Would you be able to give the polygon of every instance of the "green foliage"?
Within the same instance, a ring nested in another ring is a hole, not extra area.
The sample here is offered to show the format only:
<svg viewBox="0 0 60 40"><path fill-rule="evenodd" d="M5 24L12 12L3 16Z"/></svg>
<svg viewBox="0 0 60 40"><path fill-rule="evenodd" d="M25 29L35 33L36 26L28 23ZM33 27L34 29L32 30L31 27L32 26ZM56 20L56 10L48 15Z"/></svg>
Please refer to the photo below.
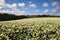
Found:
<svg viewBox="0 0 60 40"><path fill-rule="evenodd" d="M27 22L29 21L19 21L15 22L17 21L11 22L1 22L0 25L0 40L60 40L60 25L52 22L47 22L49 23L45 22L47 23L42 23L39 21L34 21L30 20L32 21Z"/></svg>

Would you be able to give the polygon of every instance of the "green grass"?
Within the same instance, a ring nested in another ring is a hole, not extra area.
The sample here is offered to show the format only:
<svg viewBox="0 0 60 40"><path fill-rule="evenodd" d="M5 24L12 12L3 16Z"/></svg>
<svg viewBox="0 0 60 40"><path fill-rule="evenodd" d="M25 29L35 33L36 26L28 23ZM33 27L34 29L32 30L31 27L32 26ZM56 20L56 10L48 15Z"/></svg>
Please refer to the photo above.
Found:
<svg viewBox="0 0 60 40"><path fill-rule="evenodd" d="M5 21L1 21L0 24L0 40L60 40L60 18L50 17L47 17L43 18L28 18L19 20Z"/></svg>

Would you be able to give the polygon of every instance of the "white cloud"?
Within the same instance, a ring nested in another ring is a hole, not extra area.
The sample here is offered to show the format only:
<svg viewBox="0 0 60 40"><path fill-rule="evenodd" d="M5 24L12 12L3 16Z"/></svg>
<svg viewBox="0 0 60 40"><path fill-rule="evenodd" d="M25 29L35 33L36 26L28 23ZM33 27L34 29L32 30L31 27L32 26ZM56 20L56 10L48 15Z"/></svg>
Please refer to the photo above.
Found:
<svg viewBox="0 0 60 40"><path fill-rule="evenodd" d="M43 3L44 8L45 7L48 7L48 3Z"/></svg>
<svg viewBox="0 0 60 40"><path fill-rule="evenodd" d="M52 13L54 13L54 14L58 12L60 10L60 6L57 7L56 6L53 10L52 8Z"/></svg>
<svg viewBox="0 0 60 40"><path fill-rule="evenodd" d="M40 10L35 10L35 12L40 12Z"/></svg>
<svg viewBox="0 0 60 40"><path fill-rule="evenodd" d="M43 14L48 15L49 14L49 10L45 10L43 13Z"/></svg>
<svg viewBox="0 0 60 40"><path fill-rule="evenodd" d="M11 5L14 9L15 8L17 7L17 4L15 3Z"/></svg>
<svg viewBox="0 0 60 40"><path fill-rule="evenodd" d="M9 12L10 14L19 15L26 15L26 13L27 12L23 11L20 10L16 8L14 9L13 9Z"/></svg>
<svg viewBox="0 0 60 40"><path fill-rule="evenodd" d="M53 9L52 12L55 13L59 10L57 10Z"/></svg>
<svg viewBox="0 0 60 40"><path fill-rule="evenodd" d="M17 15L26 15L26 12L24 11L19 11L21 10L13 11L15 10L11 11L12 14Z"/></svg>
<svg viewBox="0 0 60 40"><path fill-rule="evenodd" d="M0 6L4 6L5 4L5 0L0 0Z"/></svg>
<svg viewBox="0 0 60 40"><path fill-rule="evenodd" d="M52 6L55 6L59 4L58 2L54 2L53 1Z"/></svg>
<svg viewBox="0 0 60 40"><path fill-rule="evenodd" d="M20 7L24 7L25 5L25 3L18 3L18 4Z"/></svg>
<svg viewBox="0 0 60 40"><path fill-rule="evenodd" d="M3 9L4 10L5 5L5 3L6 5L5 0L0 0L0 11L1 13Z"/></svg>
<svg viewBox="0 0 60 40"><path fill-rule="evenodd" d="M29 6L34 8L38 6L37 5L33 3L31 2L33 1L29 1Z"/></svg>
<svg viewBox="0 0 60 40"><path fill-rule="evenodd" d="M6 4L7 7L11 8L11 4Z"/></svg>
<svg viewBox="0 0 60 40"><path fill-rule="evenodd" d="M16 15L26 15L26 12L24 11L19 11L19 13L18 11Z"/></svg>
<svg viewBox="0 0 60 40"><path fill-rule="evenodd" d="M3 8L4 7L0 6L0 10L3 10Z"/></svg>
<svg viewBox="0 0 60 40"><path fill-rule="evenodd" d="M0 10L0 13L10 13L10 11L8 10Z"/></svg>
<svg viewBox="0 0 60 40"><path fill-rule="evenodd" d="M54 9L59 10L60 10L60 6L58 6Z"/></svg>
<svg viewBox="0 0 60 40"><path fill-rule="evenodd" d="M38 10L35 10L33 15L40 15L41 14L41 10L37 9Z"/></svg>
<svg viewBox="0 0 60 40"><path fill-rule="evenodd" d="M46 13L50 10L45 10L44 13Z"/></svg>
<svg viewBox="0 0 60 40"><path fill-rule="evenodd" d="M5 0L0 0L0 13L9 13L9 14L14 14L14 15L26 15L25 13L27 12L23 11L17 9L17 4L16 3L13 3L13 4L7 4L7 3L5 3ZM25 6L25 3L22 3L18 5L22 7ZM7 10L2 8L10 8L10 9L7 9ZM11 9L11 10L10 10Z"/></svg>
<svg viewBox="0 0 60 40"><path fill-rule="evenodd" d="M29 4L31 5L29 6L34 8L38 6L35 4Z"/></svg>
<svg viewBox="0 0 60 40"><path fill-rule="evenodd" d="M26 12L25 11L21 11L17 9L18 10L0 10L0 13L7 13L17 15L26 15Z"/></svg>
<svg viewBox="0 0 60 40"><path fill-rule="evenodd" d="M51 10L45 10L44 14L55 15L57 15L58 11L60 11L60 6L58 6L56 7Z"/></svg>
<svg viewBox="0 0 60 40"><path fill-rule="evenodd" d="M12 8L17 8L17 4L15 3L13 4L6 4L7 7Z"/></svg>

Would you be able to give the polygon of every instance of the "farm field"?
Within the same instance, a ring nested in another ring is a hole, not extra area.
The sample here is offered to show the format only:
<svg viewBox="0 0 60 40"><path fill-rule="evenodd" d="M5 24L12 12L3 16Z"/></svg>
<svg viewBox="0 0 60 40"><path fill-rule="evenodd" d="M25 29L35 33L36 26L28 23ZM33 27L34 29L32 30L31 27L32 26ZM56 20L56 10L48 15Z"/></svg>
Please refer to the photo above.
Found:
<svg viewBox="0 0 60 40"><path fill-rule="evenodd" d="M60 40L60 18L56 17L43 17L45 18L41 17L43 18L29 18L17 20L7 21L0 21L0 40Z"/></svg>

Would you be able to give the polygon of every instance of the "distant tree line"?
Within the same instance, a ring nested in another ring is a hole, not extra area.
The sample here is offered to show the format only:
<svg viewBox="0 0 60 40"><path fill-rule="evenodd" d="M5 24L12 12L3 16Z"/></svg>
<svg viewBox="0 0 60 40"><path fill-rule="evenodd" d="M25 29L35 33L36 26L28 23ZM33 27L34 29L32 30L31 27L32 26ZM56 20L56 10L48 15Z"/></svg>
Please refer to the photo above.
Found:
<svg viewBox="0 0 60 40"><path fill-rule="evenodd" d="M11 14L4 13L0 13L0 21L4 21L13 20L25 18L27 17L23 15L18 16Z"/></svg>
<svg viewBox="0 0 60 40"><path fill-rule="evenodd" d="M4 13L0 13L0 21L4 21L13 20L19 19L28 18L39 17L60 17L60 16L50 15L21 15L19 16L11 14Z"/></svg>

